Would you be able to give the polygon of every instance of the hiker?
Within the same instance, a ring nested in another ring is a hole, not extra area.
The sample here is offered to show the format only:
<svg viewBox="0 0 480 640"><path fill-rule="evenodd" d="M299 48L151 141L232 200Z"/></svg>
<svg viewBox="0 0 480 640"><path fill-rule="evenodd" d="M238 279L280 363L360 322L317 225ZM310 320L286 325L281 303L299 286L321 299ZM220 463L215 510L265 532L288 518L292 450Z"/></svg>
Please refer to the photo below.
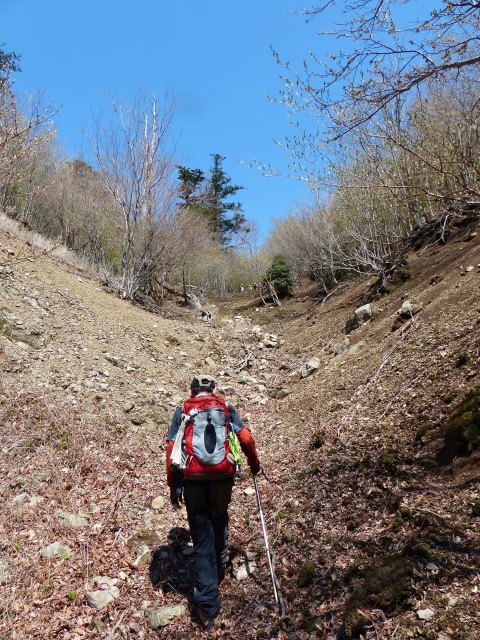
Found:
<svg viewBox="0 0 480 640"><path fill-rule="evenodd" d="M243 284L241 284L240 287L240 292L243 293L244 293L245 289Z"/></svg>
<svg viewBox="0 0 480 640"><path fill-rule="evenodd" d="M202 309L201 312L201 316L203 321L207 322L211 322L212 320L212 312L208 309Z"/></svg>
<svg viewBox="0 0 480 640"><path fill-rule="evenodd" d="M231 500L236 467L231 463L232 455L225 457L225 445L227 430L233 430L253 474L258 474L261 469L254 441L249 430L243 423L235 408L218 395L214 378L200 373L192 380L189 394L190 398L175 410L167 437L167 483L170 489L171 502L174 508L180 508L183 494L194 551L194 602L201 625L206 630L212 628L220 610L221 600L218 587L225 574L228 546L228 506ZM181 474L178 468L171 465L175 456L174 445L177 434L185 429L182 439L186 463ZM205 451L215 456L218 449L215 443L221 441L221 451L213 464L201 462L202 453L197 452L199 440ZM199 423L204 425L203 437L195 441L195 434L200 431ZM220 440L215 440L211 427L218 425ZM192 448L193 443L197 445L197 449Z"/></svg>

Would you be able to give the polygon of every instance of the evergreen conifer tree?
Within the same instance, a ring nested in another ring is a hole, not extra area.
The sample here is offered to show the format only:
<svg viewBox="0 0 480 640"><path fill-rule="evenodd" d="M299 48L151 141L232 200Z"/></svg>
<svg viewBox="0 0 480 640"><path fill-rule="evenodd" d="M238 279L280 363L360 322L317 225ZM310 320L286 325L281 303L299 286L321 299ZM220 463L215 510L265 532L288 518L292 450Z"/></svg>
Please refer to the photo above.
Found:
<svg viewBox="0 0 480 640"><path fill-rule="evenodd" d="M294 286L294 282L291 269L285 259L281 255L277 255L273 258L271 266L267 270L263 279L263 284L269 288L272 284L278 297L283 298L287 297L293 294Z"/></svg>
<svg viewBox="0 0 480 640"><path fill-rule="evenodd" d="M231 243L235 235L242 231L248 231L246 219L242 211L241 204L227 200L245 187L231 184L231 179L223 169L222 164L225 158L219 154L212 154L213 164L209 175L206 179L202 170L198 169L192 169L182 166L178 166L178 175L180 182L180 193L181 203L183 207L201 212L207 220L209 228L222 247L227 248Z"/></svg>

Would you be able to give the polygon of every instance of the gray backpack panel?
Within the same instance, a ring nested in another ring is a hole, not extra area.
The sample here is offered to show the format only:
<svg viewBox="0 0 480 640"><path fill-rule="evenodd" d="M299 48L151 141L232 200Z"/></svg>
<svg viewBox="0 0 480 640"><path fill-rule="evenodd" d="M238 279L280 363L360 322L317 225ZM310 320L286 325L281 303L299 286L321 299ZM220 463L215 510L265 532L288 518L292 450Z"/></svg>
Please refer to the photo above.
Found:
<svg viewBox="0 0 480 640"><path fill-rule="evenodd" d="M226 456L225 446L226 438L226 415L224 410L220 407L212 407L200 411L194 415L192 445L195 458L200 462L207 465L214 465L218 464L224 460Z"/></svg>

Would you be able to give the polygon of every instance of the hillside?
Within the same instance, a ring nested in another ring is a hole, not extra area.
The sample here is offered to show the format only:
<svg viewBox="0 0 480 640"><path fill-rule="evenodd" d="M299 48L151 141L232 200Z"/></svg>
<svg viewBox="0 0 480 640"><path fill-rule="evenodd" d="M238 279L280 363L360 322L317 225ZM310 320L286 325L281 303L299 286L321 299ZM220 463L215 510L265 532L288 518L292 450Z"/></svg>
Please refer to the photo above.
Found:
<svg viewBox="0 0 480 640"><path fill-rule="evenodd" d="M347 637L448 640L477 640L480 636L478 597L480 568L479 426L480 368L480 219L469 213L448 230L445 243L421 236L388 291L379 292L375 281L350 281L323 301L307 288L280 307L261 307L252 292L212 304L212 323L170 302L155 314L112 296L94 276L7 233L0 231L0 414L1 418L0 637L11 640L34 638L199 638L203 635L188 612L191 595L191 550L185 514L171 511L164 476L165 436L174 407L182 401L195 371L214 372L229 400L237 405L254 435L268 480L260 480L263 509L288 617L279 623L251 478L247 472L236 484L231 509L230 541L232 568L222 586L223 615L209 637L320 640ZM373 316L345 335L344 329L355 310L370 303ZM164 613L172 622L154 630Z"/></svg>

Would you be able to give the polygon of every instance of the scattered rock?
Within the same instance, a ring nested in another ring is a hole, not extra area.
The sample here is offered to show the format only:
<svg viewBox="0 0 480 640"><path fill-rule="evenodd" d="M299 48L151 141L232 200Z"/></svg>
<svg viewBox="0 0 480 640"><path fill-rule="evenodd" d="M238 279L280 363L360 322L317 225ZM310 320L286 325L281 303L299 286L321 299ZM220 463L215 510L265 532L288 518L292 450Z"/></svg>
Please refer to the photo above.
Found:
<svg viewBox="0 0 480 640"><path fill-rule="evenodd" d="M334 350L335 357L336 356L337 356L341 353L347 348L350 343L348 336L345 336L345 337L341 342L337 344Z"/></svg>
<svg viewBox="0 0 480 640"><path fill-rule="evenodd" d="M19 494L12 500L12 505L17 505L24 504L29 498L29 494L24 492Z"/></svg>
<svg viewBox="0 0 480 640"><path fill-rule="evenodd" d="M163 496L158 496L152 500L152 508L155 509L159 509L157 510L163 509L163 508L165 504L165 500Z"/></svg>
<svg viewBox="0 0 480 640"><path fill-rule="evenodd" d="M164 521L165 517L164 513L153 512L149 510L144 514L144 523L147 528L154 528L158 524Z"/></svg>
<svg viewBox="0 0 480 640"><path fill-rule="evenodd" d="M133 554L140 555L144 553L146 549L152 549L160 545L162 541L157 532L145 530L143 529L133 536L127 541L127 545Z"/></svg>
<svg viewBox="0 0 480 640"><path fill-rule="evenodd" d="M4 558L0 558L0 583L6 582L10 576L10 573L9 566L7 562Z"/></svg>
<svg viewBox="0 0 480 640"><path fill-rule="evenodd" d="M135 402L134 402L130 400L123 405L123 411L126 413L130 412L135 406Z"/></svg>
<svg viewBox="0 0 480 640"><path fill-rule="evenodd" d="M417 615L419 619L424 620L431 620L435 615L435 611L429 608L428 608L421 610L417 610Z"/></svg>
<svg viewBox="0 0 480 640"><path fill-rule="evenodd" d="M235 577L237 581L241 581L247 578L256 571L257 566L255 562L249 562L240 567L235 573Z"/></svg>
<svg viewBox="0 0 480 640"><path fill-rule="evenodd" d="M241 384L254 384L256 381L247 371L243 370L241 372L237 374L236 379L237 382Z"/></svg>
<svg viewBox="0 0 480 640"><path fill-rule="evenodd" d="M100 588L109 590L113 587L115 587L118 582L118 578L111 578L107 576L95 576L92 580L93 583L98 585Z"/></svg>
<svg viewBox="0 0 480 640"><path fill-rule="evenodd" d="M270 348L275 348L277 347L279 343L277 337L273 335L267 335L269 336L264 336L262 343L265 347Z"/></svg>
<svg viewBox="0 0 480 640"><path fill-rule="evenodd" d="M344 331L347 334L351 333L355 329L360 327L373 317L373 308L371 304L366 304L361 307L357 308L354 312L352 316L347 320Z"/></svg>
<svg viewBox="0 0 480 640"><path fill-rule="evenodd" d="M407 298L402 304L401 309L397 313L395 320L392 326L392 331L395 331L407 323L411 323L413 317L421 311L423 307L419 305L415 305Z"/></svg>
<svg viewBox="0 0 480 640"><path fill-rule="evenodd" d="M117 587L113 587L109 589L101 589L91 592L86 592L86 598L89 604L96 609L102 609L106 607L117 598L119 597L120 593L119 589Z"/></svg>
<svg viewBox="0 0 480 640"><path fill-rule="evenodd" d="M61 557L66 558L70 557L71 553L71 549L68 547L58 542L55 542L42 549L40 556L47 559L55 557Z"/></svg>
<svg viewBox="0 0 480 640"><path fill-rule="evenodd" d="M303 366L300 372L301 377L304 378L319 368L320 364L320 362L319 358L315 357L313 357Z"/></svg>
<svg viewBox="0 0 480 640"><path fill-rule="evenodd" d="M150 607L146 608L144 614L151 628L156 629L160 627L165 627L181 617L186 613L186 606L179 604L181 605L166 606L156 609Z"/></svg>
<svg viewBox="0 0 480 640"><path fill-rule="evenodd" d="M73 527L80 527L85 526L89 524L88 517L74 514L63 511L59 510L61 511L56 511L59 518L65 525Z"/></svg>
<svg viewBox="0 0 480 640"><path fill-rule="evenodd" d="M158 444L154 441L149 441L148 446L150 450L151 451L156 454L160 455L162 452L162 450ZM154 425L155 430L156 429L156 425Z"/></svg>
<svg viewBox="0 0 480 640"><path fill-rule="evenodd" d="M134 566L138 567L143 566L150 562L151 556L151 552L149 548L144 546L144 550L137 556L133 562Z"/></svg>

